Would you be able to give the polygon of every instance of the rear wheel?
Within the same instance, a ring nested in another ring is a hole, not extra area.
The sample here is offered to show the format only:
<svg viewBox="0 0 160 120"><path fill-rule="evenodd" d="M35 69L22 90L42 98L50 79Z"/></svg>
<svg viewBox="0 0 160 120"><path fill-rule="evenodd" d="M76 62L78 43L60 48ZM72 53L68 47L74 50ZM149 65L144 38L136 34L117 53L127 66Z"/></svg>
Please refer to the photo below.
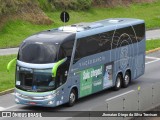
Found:
<svg viewBox="0 0 160 120"><path fill-rule="evenodd" d="M124 88L128 87L131 79L131 76L129 72L127 71L125 74L122 84L122 88L123 86Z"/></svg>
<svg viewBox="0 0 160 120"><path fill-rule="evenodd" d="M121 74L118 74L116 78L116 84L115 82L114 90L119 90L121 87L122 82L123 78Z"/></svg>
<svg viewBox="0 0 160 120"><path fill-rule="evenodd" d="M69 98L68 106L70 107L74 105L76 101L77 95L75 90L73 88L70 93Z"/></svg>

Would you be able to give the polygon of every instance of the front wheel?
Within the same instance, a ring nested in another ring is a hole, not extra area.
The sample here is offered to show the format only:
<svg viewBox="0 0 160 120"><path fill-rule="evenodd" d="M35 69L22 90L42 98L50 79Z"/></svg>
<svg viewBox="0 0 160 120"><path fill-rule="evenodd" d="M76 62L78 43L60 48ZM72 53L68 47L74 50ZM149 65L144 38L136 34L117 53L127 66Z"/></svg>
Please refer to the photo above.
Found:
<svg viewBox="0 0 160 120"><path fill-rule="evenodd" d="M76 92L73 88L70 93L69 98L68 106L70 107L74 105L76 101L76 95L77 97Z"/></svg>
<svg viewBox="0 0 160 120"><path fill-rule="evenodd" d="M115 89L116 91L120 89L121 87L122 79L123 81L122 75L118 74L116 78L116 82L114 87L114 91Z"/></svg>

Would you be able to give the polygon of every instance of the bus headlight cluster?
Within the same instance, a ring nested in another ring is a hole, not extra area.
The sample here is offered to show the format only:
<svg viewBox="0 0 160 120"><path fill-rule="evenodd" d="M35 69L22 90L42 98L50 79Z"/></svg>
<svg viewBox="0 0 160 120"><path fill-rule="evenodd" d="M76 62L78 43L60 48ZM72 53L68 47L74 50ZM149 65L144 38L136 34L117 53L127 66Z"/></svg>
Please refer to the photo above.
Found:
<svg viewBox="0 0 160 120"><path fill-rule="evenodd" d="M21 94L17 92L14 94L17 96L21 96Z"/></svg>
<svg viewBox="0 0 160 120"><path fill-rule="evenodd" d="M49 100L48 105L50 105L54 104L54 101L50 101Z"/></svg>
<svg viewBox="0 0 160 120"><path fill-rule="evenodd" d="M16 97L15 99L15 102L18 103L19 103L19 101Z"/></svg>
<svg viewBox="0 0 160 120"><path fill-rule="evenodd" d="M52 95L45 96L45 99L51 99L55 97L55 94L50 94Z"/></svg>

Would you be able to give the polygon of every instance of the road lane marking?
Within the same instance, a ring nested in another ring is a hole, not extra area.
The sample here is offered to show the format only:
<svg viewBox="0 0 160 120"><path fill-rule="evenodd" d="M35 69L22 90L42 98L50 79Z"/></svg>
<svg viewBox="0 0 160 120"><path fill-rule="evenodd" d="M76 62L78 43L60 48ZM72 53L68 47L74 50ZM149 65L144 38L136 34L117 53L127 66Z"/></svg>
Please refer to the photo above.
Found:
<svg viewBox="0 0 160 120"><path fill-rule="evenodd" d="M15 95L15 93L11 93L11 95Z"/></svg>
<svg viewBox="0 0 160 120"><path fill-rule="evenodd" d="M160 61L160 59L156 59L158 60L155 60L145 63L146 65L149 64L159 61Z"/></svg>
<svg viewBox="0 0 160 120"><path fill-rule="evenodd" d="M3 111L5 108L4 107L0 107L0 111Z"/></svg>
<svg viewBox="0 0 160 120"><path fill-rule="evenodd" d="M160 61L160 58L147 56L145 57L149 59L153 59L156 60L154 59L158 60L159 59Z"/></svg>
<svg viewBox="0 0 160 120"><path fill-rule="evenodd" d="M18 106L17 104L14 105L6 108L5 107L3 111L10 109L11 109Z"/></svg>
<svg viewBox="0 0 160 120"><path fill-rule="evenodd" d="M106 99L106 101L110 101L111 100L119 97L130 93L136 91L134 90L130 90L130 91L123 93L113 97Z"/></svg>

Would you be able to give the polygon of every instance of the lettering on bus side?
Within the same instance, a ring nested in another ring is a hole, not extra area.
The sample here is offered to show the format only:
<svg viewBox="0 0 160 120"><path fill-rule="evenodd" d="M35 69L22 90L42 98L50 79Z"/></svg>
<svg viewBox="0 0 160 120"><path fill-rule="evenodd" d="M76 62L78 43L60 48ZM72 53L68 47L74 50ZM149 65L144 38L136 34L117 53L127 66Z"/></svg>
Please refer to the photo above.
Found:
<svg viewBox="0 0 160 120"><path fill-rule="evenodd" d="M97 92L112 86L113 85L113 81L112 77L113 73L112 64L106 64L104 65L96 66L88 69L82 70L80 74L80 97L81 97Z"/></svg>

